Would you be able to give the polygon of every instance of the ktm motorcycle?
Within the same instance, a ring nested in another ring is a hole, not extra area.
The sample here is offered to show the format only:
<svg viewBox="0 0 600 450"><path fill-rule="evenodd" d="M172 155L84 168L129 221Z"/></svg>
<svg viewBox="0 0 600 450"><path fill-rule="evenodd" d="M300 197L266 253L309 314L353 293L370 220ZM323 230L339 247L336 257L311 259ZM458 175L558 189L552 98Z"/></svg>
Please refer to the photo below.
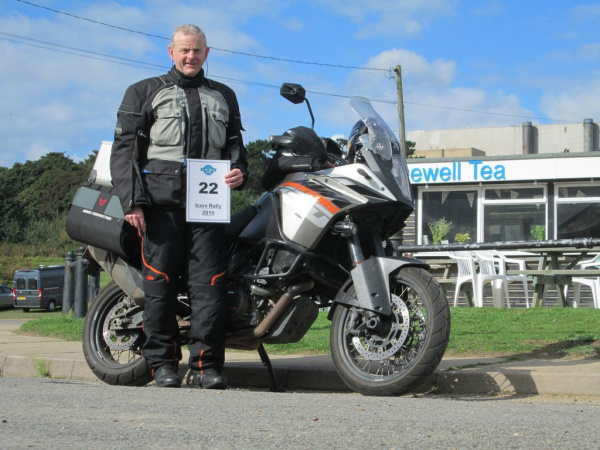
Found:
<svg viewBox="0 0 600 450"><path fill-rule="evenodd" d="M331 321L330 342L331 355L340 376L351 389L365 395L403 395L418 386L440 363L449 340L450 318L448 305L434 277L428 273L426 264L414 258L395 256L388 239L400 231L414 208L407 167L398 139L366 98L354 97L349 104L369 131L361 137L360 156L350 162L336 155L328 155L330 164L313 164L316 156L326 154L325 144L310 127L296 127L270 139L275 154L265 176L270 182L269 189L256 203L233 215L227 227L228 287L227 348L258 350L274 382L273 371L263 345L297 342L305 335L322 310L327 310ZM143 385L153 381L141 351L144 340L142 317L144 298L140 265L137 261L91 244L88 255L114 279L100 291L86 316L83 337L83 349L88 365L99 379L114 385ZM185 280L181 280L178 310L182 343L186 342L190 311L186 293ZM281 86L281 96L297 104L306 103L314 124L314 117L304 89L299 85L286 83Z"/></svg>

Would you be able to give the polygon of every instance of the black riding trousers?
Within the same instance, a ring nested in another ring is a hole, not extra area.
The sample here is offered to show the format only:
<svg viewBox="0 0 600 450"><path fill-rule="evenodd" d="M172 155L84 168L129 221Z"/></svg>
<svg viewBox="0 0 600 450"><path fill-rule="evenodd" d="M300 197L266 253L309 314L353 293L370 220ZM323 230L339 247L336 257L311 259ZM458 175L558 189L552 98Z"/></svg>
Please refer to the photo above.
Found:
<svg viewBox="0 0 600 450"><path fill-rule="evenodd" d="M220 371L224 363L225 341L226 285L226 253L223 224L186 223L184 208L170 209L148 208L144 211L147 228L142 241L144 289L146 294L143 319L146 341L143 347L143 355L153 371L165 364L176 365L181 358L179 330L176 315L177 296L186 279L188 295L192 306L190 337L188 344L190 355L190 368L199 370L214 368Z"/></svg>

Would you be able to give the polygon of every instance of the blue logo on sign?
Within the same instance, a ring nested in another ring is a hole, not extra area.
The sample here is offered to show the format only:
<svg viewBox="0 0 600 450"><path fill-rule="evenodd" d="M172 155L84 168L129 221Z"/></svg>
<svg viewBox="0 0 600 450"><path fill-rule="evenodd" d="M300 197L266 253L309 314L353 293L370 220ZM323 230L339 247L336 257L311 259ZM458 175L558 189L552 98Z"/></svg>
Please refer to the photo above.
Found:
<svg viewBox="0 0 600 450"><path fill-rule="evenodd" d="M201 171L205 173L207 175L211 175L216 172L217 169L210 165L207 165L202 168L201 167Z"/></svg>

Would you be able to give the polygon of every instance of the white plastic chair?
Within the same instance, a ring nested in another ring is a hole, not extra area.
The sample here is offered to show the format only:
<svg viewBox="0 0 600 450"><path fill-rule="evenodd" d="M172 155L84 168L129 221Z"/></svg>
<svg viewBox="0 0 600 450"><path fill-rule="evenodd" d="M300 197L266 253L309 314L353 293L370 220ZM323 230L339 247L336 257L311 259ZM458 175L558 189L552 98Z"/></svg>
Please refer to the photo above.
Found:
<svg viewBox="0 0 600 450"><path fill-rule="evenodd" d="M526 307L529 308L528 278L526 274L512 275L507 275L508 264L516 264L521 271L527 270L526 261L507 257L497 250L484 250L482 251L475 251L474 253L478 261L490 259L493 263L493 266L497 268L497 273L505 277L507 283L520 282L522 283L526 302ZM510 303L507 295L507 307L510 307ZM483 262L479 262L480 266Z"/></svg>
<svg viewBox="0 0 600 450"><path fill-rule="evenodd" d="M448 252L448 256L457 261L458 270L454 300L454 306L457 306L461 285L468 282L472 283L473 289L475 307L483 307L483 288L485 283L489 281L491 284L495 300L497 298L500 290L504 291L507 303L508 301L508 290L505 276L498 274L493 269L493 273L488 273L489 268L481 265L478 273L474 255L469 251L459 251L457 252ZM492 281L499 281L500 283L496 284Z"/></svg>
<svg viewBox="0 0 600 450"><path fill-rule="evenodd" d="M593 300L594 308L600 309L600 277L572 277L573 289L573 306L574 308L578 307L580 300L581 286L584 285L588 286L591 290ZM597 254L589 260L581 261L578 265L580 269L596 268L600 267L600 254ZM565 286L565 298L569 287Z"/></svg>

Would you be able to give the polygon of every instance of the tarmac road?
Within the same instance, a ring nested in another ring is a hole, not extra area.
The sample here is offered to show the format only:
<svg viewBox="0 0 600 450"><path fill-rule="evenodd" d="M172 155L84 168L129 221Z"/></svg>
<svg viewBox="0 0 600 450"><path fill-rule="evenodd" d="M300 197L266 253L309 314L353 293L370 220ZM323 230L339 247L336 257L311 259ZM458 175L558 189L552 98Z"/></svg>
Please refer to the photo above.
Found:
<svg viewBox="0 0 600 450"><path fill-rule="evenodd" d="M155 448L364 448L496 448L500 449L523 448L598 448L600 441L600 404L572 399L559 402L537 397L447 397L412 395L401 397L366 397L355 394L303 392L275 393L242 389L207 391L191 389L160 389L150 386L138 388L119 387L98 383L42 378L0 378L0 389L3 407L0 411L0 446L5 449L42 448L78 449Z"/></svg>

